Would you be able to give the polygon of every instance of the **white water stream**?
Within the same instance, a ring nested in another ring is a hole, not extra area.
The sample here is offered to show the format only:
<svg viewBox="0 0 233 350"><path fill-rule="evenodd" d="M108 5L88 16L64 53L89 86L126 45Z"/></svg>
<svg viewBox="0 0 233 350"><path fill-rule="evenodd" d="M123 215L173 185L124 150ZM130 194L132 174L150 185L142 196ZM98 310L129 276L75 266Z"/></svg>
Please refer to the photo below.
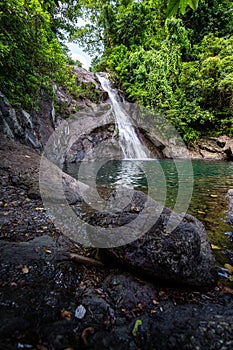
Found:
<svg viewBox="0 0 233 350"><path fill-rule="evenodd" d="M141 160L150 158L149 153L146 148L141 142L136 133L133 121L129 114L125 110L122 103L119 101L121 100L117 90L113 89L111 86L109 79L100 74L96 74L100 82L102 87L108 94L112 107L117 126L117 131L119 138L119 143L122 149L124 155L124 159L136 159Z"/></svg>

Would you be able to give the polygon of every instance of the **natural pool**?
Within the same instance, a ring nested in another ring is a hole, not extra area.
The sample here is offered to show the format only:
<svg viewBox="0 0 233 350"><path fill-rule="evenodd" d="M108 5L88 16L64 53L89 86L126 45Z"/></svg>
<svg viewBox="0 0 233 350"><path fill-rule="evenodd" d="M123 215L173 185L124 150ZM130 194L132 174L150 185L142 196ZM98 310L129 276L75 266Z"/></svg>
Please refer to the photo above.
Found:
<svg viewBox="0 0 233 350"><path fill-rule="evenodd" d="M146 160L142 161L134 160L128 160L118 161L114 160L103 163L94 162L85 164L81 163L81 167L75 164L70 164L66 171L71 175L89 185L96 186L99 192L103 195L120 186L126 186L149 193L154 199L179 212L187 212L193 215L202 221L213 245L218 262L224 264L225 260L224 252L228 249L232 251L233 245L230 239L230 233L233 232L233 228L225 221L227 217L227 202L225 197L228 190L233 187L233 162L211 161L196 160L189 162L180 160L176 161L170 160Z"/></svg>

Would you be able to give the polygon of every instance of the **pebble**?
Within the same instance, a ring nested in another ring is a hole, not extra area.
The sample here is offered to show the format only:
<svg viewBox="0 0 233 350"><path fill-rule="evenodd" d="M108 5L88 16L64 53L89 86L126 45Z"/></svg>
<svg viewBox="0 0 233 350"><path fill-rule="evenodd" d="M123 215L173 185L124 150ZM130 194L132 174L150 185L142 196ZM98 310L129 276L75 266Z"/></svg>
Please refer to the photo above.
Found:
<svg viewBox="0 0 233 350"><path fill-rule="evenodd" d="M79 305L75 311L75 317L79 319L83 319L86 313L86 310L84 306L83 305Z"/></svg>

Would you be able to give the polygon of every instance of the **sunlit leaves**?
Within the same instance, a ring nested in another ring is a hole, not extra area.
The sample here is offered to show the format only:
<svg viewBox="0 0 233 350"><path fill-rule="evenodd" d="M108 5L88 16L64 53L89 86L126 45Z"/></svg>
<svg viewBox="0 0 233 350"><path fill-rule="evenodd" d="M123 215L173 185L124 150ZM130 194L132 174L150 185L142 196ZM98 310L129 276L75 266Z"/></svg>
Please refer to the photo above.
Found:
<svg viewBox="0 0 233 350"><path fill-rule="evenodd" d="M130 99L149 108L157 109L168 117L183 137L187 143L192 143L204 133L225 133L232 136L233 114L233 74L233 49L233 36L228 39L215 37L211 34L205 37L199 45L195 47L195 59L186 62L183 58L189 55L192 49L188 37L188 32L184 27L181 20L173 18L166 21L165 32L166 36L160 43L160 48L147 50L142 46L128 48L123 45L115 46L105 59L105 67L111 71L115 80L126 93Z"/></svg>
<svg viewBox="0 0 233 350"><path fill-rule="evenodd" d="M178 11L180 4L180 0L170 0L168 4L167 15L167 17L171 17Z"/></svg>
<svg viewBox="0 0 233 350"><path fill-rule="evenodd" d="M57 6L53 0L43 2L38 0L1 0L1 6L2 12L0 18L0 55L1 59L0 70L0 78L1 90L11 101L23 104L25 108L30 108L36 100L41 88L49 89L53 80L63 84L68 78L67 60L63 50L56 37L54 28L54 24L51 14L53 6Z"/></svg>
<svg viewBox="0 0 233 350"><path fill-rule="evenodd" d="M186 7L189 6L194 10L196 10L197 9L199 0L169 0L167 11L167 17L171 17L175 14L176 14L179 8L180 8L181 14L184 15L186 10Z"/></svg>
<svg viewBox="0 0 233 350"><path fill-rule="evenodd" d="M73 37L76 40L80 43L92 54L97 49L99 53L100 41L102 45L102 50L110 50L114 47L122 44L128 47L128 48L134 45L146 45L148 48L156 42L158 37L163 30L160 27L161 22L165 22L166 2L165 0L145 0L141 1L125 0L106 0L102 1L86 0L82 0L83 8L83 18L89 22L82 30L78 29Z"/></svg>

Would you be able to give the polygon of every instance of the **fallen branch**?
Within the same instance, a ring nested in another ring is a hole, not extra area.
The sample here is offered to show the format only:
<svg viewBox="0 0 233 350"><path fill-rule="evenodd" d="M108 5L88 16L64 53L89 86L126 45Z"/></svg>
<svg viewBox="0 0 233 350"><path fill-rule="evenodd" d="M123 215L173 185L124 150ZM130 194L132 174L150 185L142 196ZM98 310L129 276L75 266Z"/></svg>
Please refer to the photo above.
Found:
<svg viewBox="0 0 233 350"><path fill-rule="evenodd" d="M103 267L104 265L101 261L91 258L87 257L77 254L72 253L70 254L69 255L69 256L73 261L78 262L85 264L90 264L96 266Z"/></svg>

